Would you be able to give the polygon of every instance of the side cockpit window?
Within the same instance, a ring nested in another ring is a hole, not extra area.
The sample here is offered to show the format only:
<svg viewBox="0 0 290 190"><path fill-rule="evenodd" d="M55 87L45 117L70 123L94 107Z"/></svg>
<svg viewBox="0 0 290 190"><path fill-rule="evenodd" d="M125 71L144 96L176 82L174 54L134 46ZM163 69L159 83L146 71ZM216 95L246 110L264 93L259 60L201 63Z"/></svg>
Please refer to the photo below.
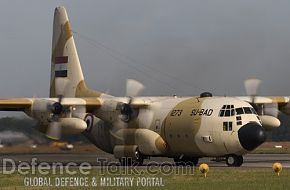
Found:
<svg viewBox="0 0 290 190"><path fill-rule="evenodd" d="M219 113L219 116L222 117L227 117L234 116L235 114L235 112L234 105L223 105Z"/></svg>
<svg viewBox="0 0 290 190"><path fill-rule="evenodd" d="M252 113L257 115L257 113L254 108L250 108L252 112Z"/></svg>

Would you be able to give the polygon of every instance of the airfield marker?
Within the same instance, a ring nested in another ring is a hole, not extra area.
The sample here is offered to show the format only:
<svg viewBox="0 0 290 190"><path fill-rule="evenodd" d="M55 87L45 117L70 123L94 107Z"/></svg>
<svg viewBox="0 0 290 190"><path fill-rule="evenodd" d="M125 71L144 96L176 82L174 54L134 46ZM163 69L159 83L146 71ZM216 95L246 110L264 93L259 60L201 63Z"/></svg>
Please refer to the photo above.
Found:
<svg viewBox="0 0 290 190"><path fill-rule="evenodd" d="M204 174L205 179L209 170L209 166L207 164L203 163L199 166L199 171L203 174Z"/></svg>
<svg viewBox="0 0 290 190"><path fill-rule="evenodd" d="M282 164L277 162L273 164L272 168L275 173L277 173L278 177L279 175L282 170Z"/></svg>

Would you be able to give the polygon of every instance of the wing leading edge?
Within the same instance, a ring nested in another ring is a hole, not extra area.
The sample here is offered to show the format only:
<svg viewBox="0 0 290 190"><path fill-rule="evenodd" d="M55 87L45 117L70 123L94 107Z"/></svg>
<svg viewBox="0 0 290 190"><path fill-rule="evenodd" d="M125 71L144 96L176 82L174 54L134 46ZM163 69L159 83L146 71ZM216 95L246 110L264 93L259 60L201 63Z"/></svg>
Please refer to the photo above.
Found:
<svg viewBox="0 0 290 190"><path fill-rule="evenodd" d="M45 101L57 102L59 100L56 98L14 98L10 99L0 99L0 111L25 111L32 108L34 102ZM64 98L62 104L62 105L67 106L85 106L88 113L98 108L102 105L100 100L97 98Z"/></svg>

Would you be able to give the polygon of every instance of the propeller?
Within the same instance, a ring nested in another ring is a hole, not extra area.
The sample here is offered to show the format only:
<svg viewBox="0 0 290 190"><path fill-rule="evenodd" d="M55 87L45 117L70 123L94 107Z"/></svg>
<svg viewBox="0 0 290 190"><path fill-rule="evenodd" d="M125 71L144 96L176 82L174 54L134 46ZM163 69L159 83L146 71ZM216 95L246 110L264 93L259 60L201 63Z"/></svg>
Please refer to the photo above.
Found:
<svg viewBox="0 0 290 190"><path fill-rule="evenodd" d="M246 92L248 96L251 96L252 100L251 98L251 103L255 104L253 103L255 103L255 98L257 95L258 89L261 83L261 80L253 78L251 79L249 79L245 80L244 84Z"/></svg>
<svg viewBox="0 0 290 190"><path fill-rule="evenodd" d="M127 79L126 88L126 96L129 97L135 97L137 96L144 90L145 86L141 83L140 82L133 79Z"/></svg>
<svg viewBox="0 0 290 190"><path fill-rule="evenodd" d="M246 89L246 94L251 97L251 99L250 103L255 110L259 115L263 115L263 108L260 107L255 103L256 97L258 93L258 89L261 83L261 80L253 78L249 79L248 79L244 81L245 91Z"/></svg>
<svg viewBox="0 0 290 190"><path fill-rule="evenodd" d="M56 140L60 139L61 135L61 126L60 119L62 114L69 111L70 110L66 110L62 104L63 98L67 87L69 82L69 80L65 78L56 78L55 81L55 91L58 98L57 102L48 105L48 110L50 110L52 115L50 120L46 134L46 136L52 139Z"/></svg>
<svg viewBox="0 0 290 190"><path fill-rule="evenodd" d="M61 98L65 96L65 93L67 89L69 82L70 81L66 78L55 78L55 92L57 97L61 97Z"/></svg>
<svg viewBox="0 0 290 190"><path fill-rule="evenodd" d="M253 78L254 79L246 79L244 83L246 92L248 96L251 96L251 101L250 103L259 115L260 118L262 122L263 127L267 129L267 130L271 130L272 129L280 126L281 121L277 118L279 114L278 104L277 103L267 104L263 105L265 104L258 105L256 102L256 98L258 93L258 89L261 83L261 80Z"/></svg>
<svg viewBox="0 0 290 190"><path fill-rule="evenodd" d="M246 92L248 96L251 96L251 104L256 111L258 113L261 115L270 115L276 117L278 117L279 113L278 105L277 103L267 104L259 106L256 103L256 98L258 93L258 89L262 81L258 79L253 78L251 79L246 79L244 83Z"/></svg>
<svg viewBox="0 0 290 190"><path fill-rule="evenodd" d="M59 120L60 120L61 114L62 114L64 109L62 104L61 103L63 98L61 97L63 96L59 96L58 101L49 106L49 110L50 110L52 115L50 120L49 123L47 131L46 136L52 139L56 140L60 139L61 135L61 124Z"/></svg>
<svg viewBox="0 0 290 190"><path fill-rule="evenodd" d="M48 127L46 134L47 137L52 139L55 140L59 140L61 136L61 126L59 121L51 121Z"/></svg>
<svg viewBox="0 0 290 190"><path fill-rule="evenodd" d="M119 109L121 114L121 118L124 122L128 122L134 117L134 113L136 116L136 113L132 107L131 103L133 102L134 98L135 97L139 95L144 89L145 88L143 84L133 79L127 79L126 86L126 95L127 99L126 103L122 103L119 105Z"/></svg>

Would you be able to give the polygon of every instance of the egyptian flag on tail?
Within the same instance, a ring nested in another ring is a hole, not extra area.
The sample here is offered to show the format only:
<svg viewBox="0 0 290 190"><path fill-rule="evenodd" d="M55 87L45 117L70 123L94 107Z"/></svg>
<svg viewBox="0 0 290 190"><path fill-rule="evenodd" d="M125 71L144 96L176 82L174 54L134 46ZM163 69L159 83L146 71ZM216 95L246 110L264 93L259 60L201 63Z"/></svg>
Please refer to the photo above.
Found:
<svg viewBox="0 0 290 190"><path fill-rule="evenodd" d="M59 57L55 57L55 77L67 77L67 68L68 60L68 56L61 56Z"/></svg>

